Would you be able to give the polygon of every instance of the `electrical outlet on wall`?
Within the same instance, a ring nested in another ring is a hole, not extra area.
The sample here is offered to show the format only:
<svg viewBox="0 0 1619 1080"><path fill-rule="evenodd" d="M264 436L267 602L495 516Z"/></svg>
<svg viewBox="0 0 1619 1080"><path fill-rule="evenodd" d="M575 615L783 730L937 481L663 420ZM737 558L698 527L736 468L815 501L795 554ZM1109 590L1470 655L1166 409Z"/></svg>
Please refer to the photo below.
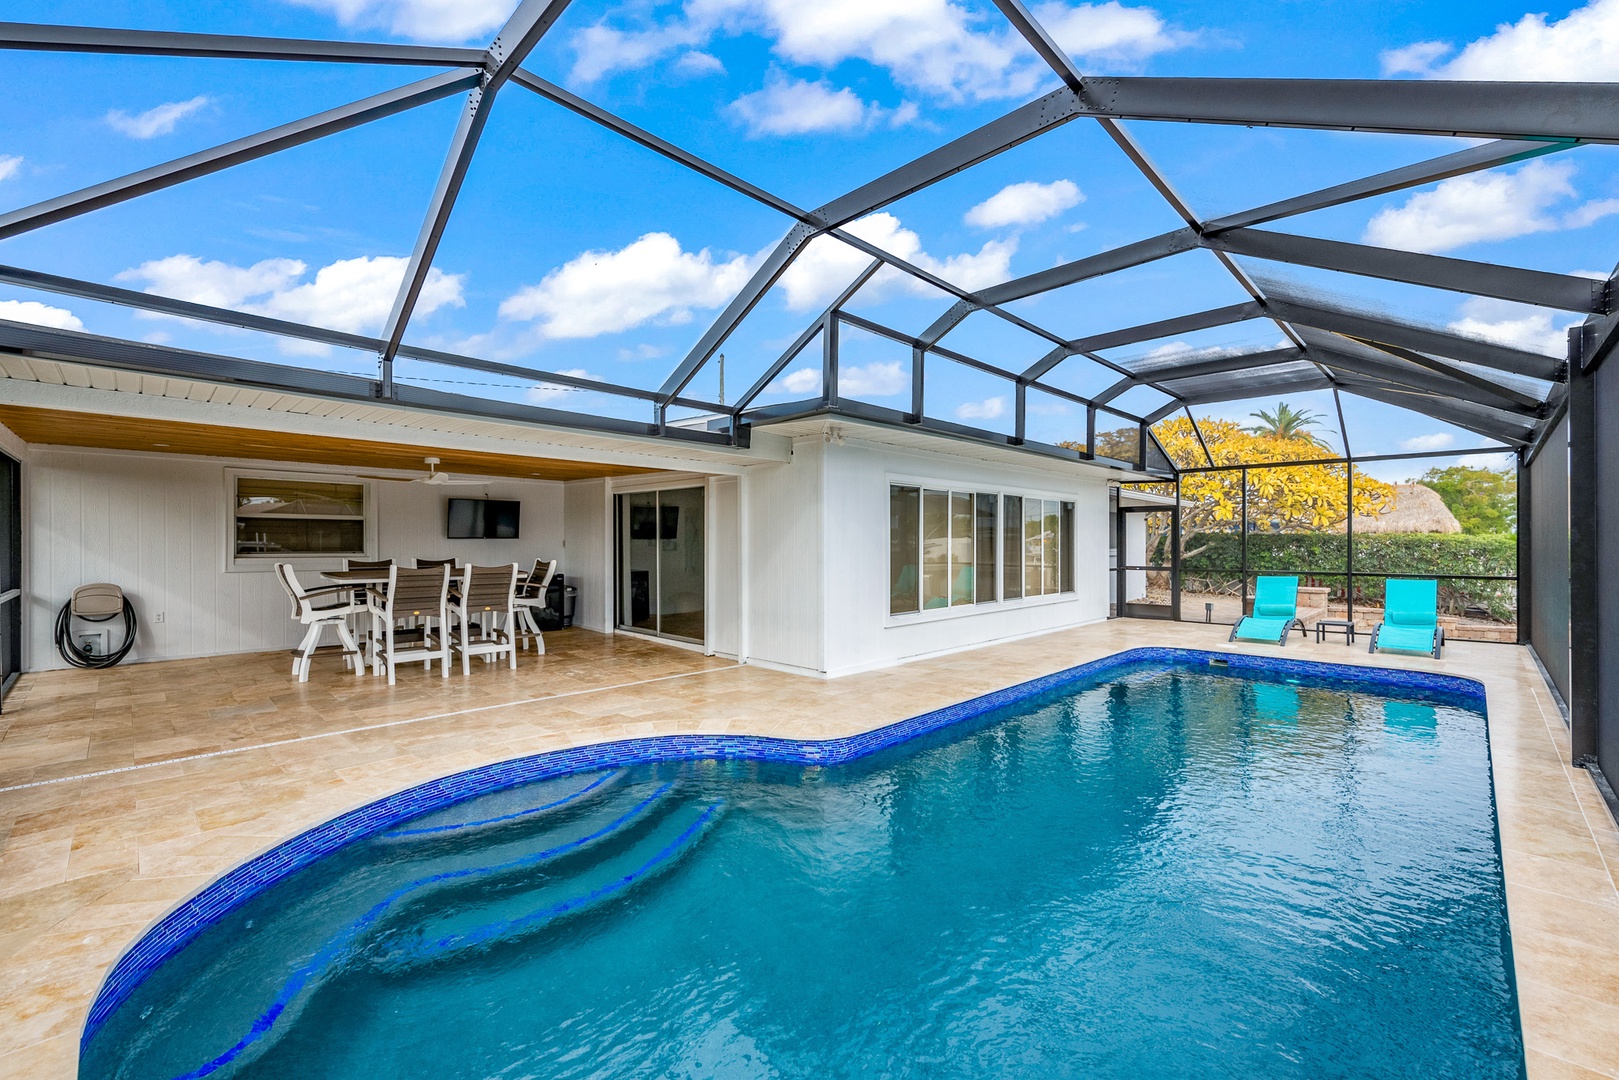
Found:
<svg viewBox="0 0 1619 1080"><path fill-rule="evenodd" d="M156 624L160 624L165 622L166 613L162 611L154 613L152 621Z"/></svg>

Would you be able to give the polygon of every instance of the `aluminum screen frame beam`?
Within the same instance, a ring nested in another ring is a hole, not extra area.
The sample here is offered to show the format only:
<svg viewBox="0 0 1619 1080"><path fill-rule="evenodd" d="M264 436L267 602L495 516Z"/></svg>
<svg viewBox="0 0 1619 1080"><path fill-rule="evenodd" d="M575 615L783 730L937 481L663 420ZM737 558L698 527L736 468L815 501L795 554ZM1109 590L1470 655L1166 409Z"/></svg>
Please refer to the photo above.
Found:
<svg viewBox="0 0 1619 1080"><path fill-rule="evenodd" d="M376 381L358 376L316 371L46 327L0 320L0 349L22 356L94 365L168 377L226 383L281 393L305 393L333 399L378 405ZM726 435L691 429L657 430L654 425L618 419L403 386L391 404L409 405L451 415L502 419L562 428L646 437L653 436L717 446L730 445Z"/></svg>
<svg viewBox="0 0 1619 1080"><path fill-rule="evenodd" d="M1275 364L1309 360L1304 350L1294 347L1281 349L1267 350L1195 359L1182 364L1166 364L1143 371L1114 383L1092 399L1097 405L1103 405L1136 386L1150 386L1154 383L1269 366Z"/></svg>
<svg viewBox="0 0 1619 1080"><path fill-rule="evenodd" d="M1024 105L829 202L812 213L829 227L841 226L1013 148L1080 115L1078 96L1064 87Z"/></svg>
<svg viewBox="0 0 1619 1080"><path fill-rule="evenodd" d="M1365 382L1355 379L1343 379L1340 384L1341 391L1426 415L1491 439L1518 447L1529 445L1538 429L1537 424L1519 425L1515 418L1492 421L1476 414L1455 408L1446 402L1418 392L1401 390L1372 382Z"/></svg>
<svg viewBox="0 0 1619 1080"><path fill-rule="evenodd" d="M725 340L762 299L786 270L801 249L816 233L810 226L800 223L793 226L755 271L747 282L665 380L659 392L667 400L680 393Z"/></svg>
<svg viewBox="0 0 1619 1080"><path fill-rule="evenodd" d="M1346 372L1389 385L1391 389L1403 389L1429 394L1437 394L1523 417L1532 422L1540 417L1541 409L1482 392L1474 387L1455 379L1401 362L1392 357L1385 360L1311 343L1309 353L1312 360L1324 367Z"/></svg>
<svg viewBox="0 0 1619 1080"><path fill-rule="evenodd" d="M0 281L21 287L75 297L216 324L230 326L370 353L379 352L383 343L381 339L224 308L220 308L76 279L8 266L0 265ZM448 366L645 401L658 401L657 392L427 348L402 346L398 356ZM710 408L715 406L706 402L686 402L696 407Z"/></svg>
<svg viewBox="0 0 1619 1080"><path fill-rule="evenodd" d="M1332 308L1273 293L1268 305L1294 322L1343 335L1392 344L1422 352L1450 358L1550 382L1560 382L1566 379L1566 363L1543 355L1411 324L1397 322L1367 313L1341 307Z"/></svg>
<svg viewBox="0 0 1619 1080"><path fill-rule="evenodd" d="M1202 239L1203 246L1241 256L1298 265L1585 314L1604 314L1608 309L1605 281L1488 263L1240 227Z"/></svg>
<svg viewBox="0 0 1619 1080"><path fill-rule="evenodd" d="M1054 351L1024 370L1021 377L1028 381L1038 380L1069 355L1091 352L1269 316L1261 302L1250 301L1237 304L1135 326L1068 342L1061 357Z"/></svg>
<svg viewBox="0 0 1619 1080"><path fill-rule="evenodd" d="M523 0L488 48L480 85L469 94L390 313L383 334L385 344L379 356L385 395L392 392L391 364L401 344L484 129L496 95L567 8L572 0Z"/></svg>
<svg viewBox="0 0 1619 1080"><path fill-rule="evenodd" d="M1457 176L1519 162L1574 147L1577 143L1569 141L1532 142L1520 140L1499 140L1489 143L1272 203L1208 221L1204 229L1210 234L1256 225L1444 180Z"/></svg>
<svg viewBox="0 0 1619 1080"><path fill-rule="evenodd" d="M0 215L0 239L5 239L220 171L463 92L478 83L480 76L477 72L455 71L435 76L353 102L202 151Z"/></svg>
<svg viewBox="0 0 1619 1080"><path fill-rule="evenodd" d="M485 54L481 49L255 36L230 35L0 22L0 49L38 51L161 56L450 67L481 66Z"/></svg>
<svg viewBox="0 0 1619 1080"><path fill-rule="evenodd" d="M1381 80L1229 78L1126 78L1085 78L1082 111L1097 118L1181 122L1536 141L1619 142L1619 84L1583 82L1490 82Z"/></svg>
<svg viewBox="0 0 1619 1080"><path fill-rule="evenodd" d="M825 224L809 212L778 196L654 134L523 68L512 74L512 82L588 120L715 182L719 183L751 199L804 223L818 226Z"/></svg>
<svg viewBox="0 0 1619 1080"><path fill-rule="evenodd" d="M993 0L1007 19L1073 92L1087 103L1091 102L1090 85L1072 61L1025 8L1021 0ZM1144 150L1123 126L1110 118L1098 117L1100 126L1177 215L1193 230L1202 235L1202 221L1149 158ZM1263 301L1265 296L1256 282L1226 254L1216 251L1215 257L1244 291L1257 301ZM1298 335L1285 319L1266 313L1295 345L1303 345Z"/></svg>
<svg viewBox="0 0 1619 1080"><path fill-rule="evenodd" d="M1322 373L1300 373L1294 376L1280 378L1264 384L1183 396L1142 417L1142 422L1150 427L1171 414L1185 407L1263 396L1278 392L1301 392L1331 388L1336 384Z"/></svg>
<svg viewBox="0 0 1619 1080"><path fill-rule="evenodd" d="M1006 303L1202 247L1216 246L1206 240L1226 231L1277 220L1557 152L1579 145L1573 142L1529 142L1514 140L1497 141L1211 220L1202 225L1202 234L1190 227L1153 237L980 290L978 295L987 303ZM976 308L957 303L921 335L931 341L940 340Z"/></svg>
<svg viewBox="0 0 1619 1080"><path fill-rule="evenodd" d="M1434 372L1471 387L1487 396L1536 410L1543 416L1551 398L1534 396L1524 393L1502 382L1478 375L1469 370L1419 352L1388 344L1355 338L1344 338L1340 335L1331 335L1371 350L1391 356ZM1478 394L1469 395L1477 400ZM1551 384L1554 388L1560 384Z"/></svg>

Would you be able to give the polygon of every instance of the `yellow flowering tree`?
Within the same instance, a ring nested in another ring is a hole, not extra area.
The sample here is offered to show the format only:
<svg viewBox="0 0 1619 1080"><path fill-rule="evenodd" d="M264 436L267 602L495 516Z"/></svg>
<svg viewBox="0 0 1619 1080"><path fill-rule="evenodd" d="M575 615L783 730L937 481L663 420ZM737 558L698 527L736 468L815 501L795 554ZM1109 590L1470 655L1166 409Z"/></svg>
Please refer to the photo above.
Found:
<svg viewBox="0 0 1619 1080"><path fill-rule="evenodd" d="M1282 533L1338 532L1350 513L1370 516L1394 505L1395 487L1361 473L1356 478L1353 508L1349 503L1346 464L1288 465L1292 462L1316 461L1331 453L1306 431L1287 433L1245 427L1235 421L1206 419L1198 423L1214 466L1248 465L1248 518L1259 531ZM1181 481L1183 536L1240 531L1243 502L1242 472L1234 470L1182 473ZM1169 457L1180 468L1201 467L1208 461L1190 420L1184 415L1157 423L1151 430ZM1123 428L1116 432L1097 432L1097 454L1127 459L1135 457L1136 428ZM1168 538L1168 514L1149 518L1148 558L1168 559L1162 547ZM1173 496L1173 484L1138 484L1137 489ZM1202 545L1182 553L1192 559L1206 549Z"/></svg>
<svg viewBox="0 0 1619 1080"><path fill-rule="evenodd" d="M1199 425L1214 465L1249 465L1248 517L1262 529L1279 532L1322 531L1339 528L1351 512L1346 484L1348 465L1337 464L1267 467L1320 459L1326 453L1318 443L1301 436L1283 438L1254 432L1231 420L1204 419ZM1242 475L1239 471L1186 472L1181 479L1183 527L1188 533L1238 530L1242 501ZM1152 431L1172 460L1182 467L1202 464L1205 458L1189 419L1185 415L1157 423ZM1352 513L1371 516L1394 504L1395 487L1361 473L1356 478Z"/></svg>

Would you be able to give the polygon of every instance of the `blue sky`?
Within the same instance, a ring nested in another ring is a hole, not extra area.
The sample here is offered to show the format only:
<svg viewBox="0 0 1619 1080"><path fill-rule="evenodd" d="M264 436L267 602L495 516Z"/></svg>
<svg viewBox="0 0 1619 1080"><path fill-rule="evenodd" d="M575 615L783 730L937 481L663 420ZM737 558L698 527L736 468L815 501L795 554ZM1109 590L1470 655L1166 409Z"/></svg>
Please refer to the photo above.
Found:
<svg viewBox="0 0 1619 1080"><path fill-rule="evenodd" d="M684 5L579 0L531 57L526 67L801 205L815 206L1056 86L1032 55L979 0L689 0ZM791 222L515 87L502 91L409 335L410 342L656 388ZM358 332L376 333L387 311L461 106L459 97L4 242L3 262ZM1619 63L1619 0L1528 10L1517 3L1049 3L1033 8L1088 74L1609 79ZM11 109L0 137L0 205L16 208L424 77L427 69L8 52L0 72ZM889 207L856 227L867 238L966 288L980 287L1168 230L1180 224L1094 123L1074 122ZM1571 273L1608 273L1619 253L1619 177L1612 148L1594 147L1289 220L1272 228ZM1211 216L1451 151L1463 140L1134 123L1131 130L1199 214ZM102 2L53 4L54 22L213 32L483 45L514 0L262 0L232 4ZM1016 313L1073 337L1246 298L1209 254L1196 252L1012 305ZM14 289L0 289L0 315L305 366L369 374L373 358ZM1333 290L1398 313L1556 353L1569 315L1387 284L1251 263L1286 286ZM818 241L726 346L728 398L754 379L867 260L833 241ZM1348 432L1357 455L1482 445L1476 435L1346 396ZM1008 384L950 364L929 364L930 414L1004 430L1011 424ZM401 364L401 379L476 394L642 418L644 406L424 365ZM844 340L845 392L897 408L907 401L909 355L883 340L850 332ZM851 311L917 333L950 304L940 293L885 272L857 296ZM1046 342L982 313L945 339L952 348L1015 369L1045 353ZM1280 337L1272 323L1255 322L1118 351L1114 360L1188 348L1269 347ZM1031 436L1051 440L1082 435L1083 413L1043 395L1031 408ZM1110 373L1077 357L1051 374L1053 384L1084 394L1112 382ZM818 377L809 358L772 386L765 401L815 393ZM1145 413L1165 399L1140 389L1118 404ZM38 20L39 5L0 3L4 19ZM1242 417L1266 400L1194 411ZM715 396L716 374L706 371L691 391ZM1329 414L1330 397L1292 396Z"/></svg>

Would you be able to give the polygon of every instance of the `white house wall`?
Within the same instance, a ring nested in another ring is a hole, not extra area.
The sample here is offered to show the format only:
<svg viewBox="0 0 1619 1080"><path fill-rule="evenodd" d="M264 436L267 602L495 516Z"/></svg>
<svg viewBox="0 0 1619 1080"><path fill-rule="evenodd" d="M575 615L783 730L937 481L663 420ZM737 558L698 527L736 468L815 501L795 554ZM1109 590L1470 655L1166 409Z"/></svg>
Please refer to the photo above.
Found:
<svg viewBox="0 0 1619 1080"><path fill-rule="evenodd" d="M708 570L708 646L714 654L735 658L740 652L740 615L742 572L739 528L740 481L734 477L714 477L709 482L709 526L707 536Z"/></svg>
<svg viewBox="0 0 1619 1080"><path fill-rule="evenodd" d="M142 623L133 660L155 660L291 648L301 636L267 559L260 570L227 572L228 467L255 471L312 473L320 470L305 466L170 455L32 447L24 477L26 543L31 556L25 571L29 607L25 612L25 669L38 670L65 667L52 642L57 611L78 585L105 580L120 585L133 600ZM484 565L515 561L529 566L537 557L561 557L563 573L574 575L563 552L563 484L543 481L498 481L487 485L489 497L522 502L522 537L515 540L449 540L444 537L446 492L415 484L378 481L374 485L379 556L405 561L420 557L451 557ZM319 584L319 571L340 567L340 559L298 559L293 562L308 585ZM486 488L462 487L453 492L482 496Z"/></svg>
<svg viewBox="0 0 1619 1080"><path fill-rule="evenodd" d="M787 465L763 465L750 468L744 482L748 485L746 521L742 532L747 546L746 616L749 661L810 673L825 672L823 564L825 548L825 494L822 483L825 448L819 436L795 439L792 459Z"/></svg>
<svg viewBox="0 0 1619 1080"><path fill-rule="evenodd" d="M1076 475L1072 469L1048 470L978 462L966 456L923 453L850 439L824 446L824 465L826 617L823 672L835 676L1105 619L1108 613L1108 496L1105 481ZM889 485L895 482L915 482L964 490L1023 492L1074 501L1075 590L1072 594L953 608L895 617L889 616Z"/></svg>
<svg viewBox="0 0 1619 1080"><path fill-rule="evenodd" d="M603 479L569 481L564 485L563 506L564 547L560 556L568 583L579 589L575 612L575 625L599 632L612 632L612 601L609 586L612 562L611 539L611 498L607 481Z"/></svg>

